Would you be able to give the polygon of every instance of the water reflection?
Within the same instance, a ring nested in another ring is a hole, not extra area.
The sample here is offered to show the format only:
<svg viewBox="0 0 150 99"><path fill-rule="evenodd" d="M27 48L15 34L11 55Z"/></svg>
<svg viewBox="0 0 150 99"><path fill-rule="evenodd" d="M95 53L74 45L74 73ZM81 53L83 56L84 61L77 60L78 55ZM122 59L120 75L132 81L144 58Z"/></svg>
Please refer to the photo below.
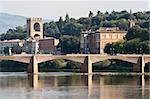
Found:
<svg viewBox="0 0 150 99"><path fill-rule="evenodd" d="M142 75L140 79L141 85L140 83L142 90L142 96L144 99L145 91L145 75Z"/></svg>
<svg viewBox="0 0 150 99"><path fill-rule="evenodd" d="M65 75L67 76L61 75L63 76L57 75L28 75L28 77L24 76L1 76L0 74L0 88L4 91L0 91L0 97L2 97L2 99L10 99L8 96L15 96L15 97L11 99L51 99L51 98L56 99L103 99L146 99L150 98L149 95L150 89L149 85L150 81L149 80L150 76L140 75L142 76L123 76L119 75L115 76L109 75L105 76L95 75ZM17 95L19 94L20 96Z"/></svg>
<svg viewBox="0 0 150 99"><path fill-rule="evenodd" d="M38 78L40 77L36 74L37 75L28 75L29 88L30 87L34 89L38 89L38 81L39 83Z"/></svg>

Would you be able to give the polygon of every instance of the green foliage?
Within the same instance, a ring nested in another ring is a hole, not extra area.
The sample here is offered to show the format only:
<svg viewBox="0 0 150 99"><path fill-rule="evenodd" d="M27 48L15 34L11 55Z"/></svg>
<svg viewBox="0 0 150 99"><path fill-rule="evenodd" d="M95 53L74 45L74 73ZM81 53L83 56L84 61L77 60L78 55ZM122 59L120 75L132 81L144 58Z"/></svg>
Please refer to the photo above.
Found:
<svg viewBox="0 0 150 99"><path fill-rule="evenodd" d="M26 64L19 62L7 60L2 60L0 63L0 71L8 71L6 72L11 71L16 71L14 72L19 71L23 71L21 72L27 71L27 64Z"/></svg>
<svg viewBox="0 0 150 99"><path fill-rule="evenodd" d="M92 18L93 16L93 12L91 11L90 10L89 15L88 17Z"/></svg>
<svg viewBox="0 0 150 99"><path fill-rule="evenodd" d="M134 39L132 39L128 41L122 41L110 44L107 44L104 49L104 52L110 54L118 54L116 53L125 54L150 54L150 42L149 40L141 41L139 40L141 39L136 38ZM111 49L113 48L113 53Z"/></svg>
<svg viewBox="0 0 150 99"><path fill-rule="evenodd" d="M149 16L150 16L149 13L150 12L137 12L133 14L136 18L136 19L147 20L148 20Z"/></svg>
<svg viewBox="0 0 150 99"><path fill-rule="evenodd" d="M94 71L111 71L111 72L115 71L124 72L128 72L132 71L132 67L131 64L123 61L117 60L106 60L101 62L95 63L94 62L93 66Z"/></svg>
<svg viewBox="0 0 150 99"><path fill-rule="evenodd" d="M57 60L50 61L50 67L56 69L58 69L64 66L63 63L65 62L61 59L57 59Z"/></svg>
<svg viewBox="0 0 150 99"><path fill-rule="evenodd" d="M9 29L5 34L1 34L1 38L0 39L2 40L6 39L4 40L17 39L24 39L25 38L27 34L26 33L26 28L19 26L14 29Z"/></svg>
<svg viewBox="0 0 150 99"><path fill-rule="evenodd" d="M106 60L101 62L95 63L93 65L94 70L102 69L103 67L103 69L106 68L111 65L111 62L108 60Z"/></svg>
<svg viewBox="0 0 150 99"><path fill-rule="evenodd" d="M120 41L115 43L109 44L109 43L105 46L104 51L105 53L112 54L120 53L120 54L124 53L124 46L125 42L124 41Z"/></svg>
<svg viewBox="0 0 150 99"><path fill-rule="evenodd" d="M120 28L122 30L128 30L129 29L129 25L127 20L123 19L118 19L120 20L117 20L115 24L116 24L116 26Z"/></svg>
<svg viewBox="0 0 150 99"><path fill-rule="evenodd" d="M80 63L71 61L68 61L66 65L66 69L80 69Z"/></svg>
<svg viewBox="0 0 150 99"><path fill-rule="evenodd" d="M53 69L58 69L58 70L66 65L64 65L64 60L62 59L56 59L54 60L45 62L40 64L41 69L42 68Z"/></svg>
<svg viewBox="0 0 150 99"><path fill-rule="evenodd" d="M67 14L66 13L65 22L67 23L71 22L70 21L69 15Z"/></svg>
<svg viewBox="0 0 150 99"><path fill-rule="evenodd" d="M51 23L44 23L44 32L46 36L51 36L57 38L61 37L60 36L60 32L59 29L54 21L49 22Z"/></svg>
<svg viewBox="0 0 150 99"><path fill-rule="evenodd" d="M59 47L61 47L61 51L65 53L71 54L72 53L79 53L79 47L80 49L79 42L79 38L75 36L62 36L60 39Z"/></svg>
<svg viewBox="0 0 150 99"><path fill-rule="evenodd" d="M143 29L138 26L135 26L131 28L128 30L127 36L126 34L126 39L129 40L136 38L138 38L143 41L145 40L149 40L150 32L148 29Z"/></svg>
<svg viewBox="0 0 150 99"><path fill-rule="evenodd" d="M101 24L102 27L116 27L115 23L116 22L112 20L110 21L103 21Z"/></svg>
<svg viewBox="0 0 150 99"><path fill-rule="evenodd" d="M132 54L134 53L135 54L138 52L136 51L140 40L138 39L133 39L128 41L127 41L124 46L125 52L125 53Z"/></svg>
<svg viewBox="0 0 150 99"><path fill-rule="evenodd" d="M142 48L141 49L142 52L141 53L150 54L150 40L148 40L146 41L140 42L138 46L138 49ZM141 50L138 50L138 53L140 53L139 51Z"/></svg>
<svg viewBox="0 0 150 99"><path fill-rule="evenodd" d="M78 19L70 18L68 13L67 15L66 13L65 20L63 20L61 16L59 19L60 20L55 22L53 21L52 21L48 23L44 23L44 32L45 36L52 36L58 38L59 38L63 35L68 35L79 36L79 33L83 30L87 30L92 29L94 30L100 27L101 26L115 27L116 26L123 30L128 30L129 28L128 23L128 19L136 19L138 24L141 28L149 28L149 21L150 13L149 11L145 12L136 12L132 14L131 14L125 10L119 12L113 11L110 13L107 12L103 13L100 11L99 10L95 16L94 15L92 11L90 11L88 17L82 17ZM23 27L19 26L14 29L9 29L6 34L1 34L1 39L22 39L26 38L26 29ZM135 34L134 36L134 32L130 38L130 33L128 33L128 38L131 39L135 36L137 35ZM148 35L148 33L146 33L150 31L145 31L146 35ZM132 29L128 32L132 31L131 32L135 30L133 29ZM147 36L145 37L147 37L146 39L149 37ZM143 31L142 32L143 34Z"/></svg>

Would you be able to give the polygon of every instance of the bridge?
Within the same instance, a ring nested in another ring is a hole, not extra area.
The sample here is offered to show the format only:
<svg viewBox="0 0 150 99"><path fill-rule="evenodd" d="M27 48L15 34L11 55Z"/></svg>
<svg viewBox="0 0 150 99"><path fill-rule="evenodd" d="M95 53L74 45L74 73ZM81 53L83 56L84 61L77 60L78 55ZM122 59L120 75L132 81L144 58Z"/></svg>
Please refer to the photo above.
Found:
<svg viewBox="0 0 150 99"><path fill-rule="evenodd" d="M133 71L135 72L144 73L144 68L146 63L150 62L150 54L141 55L133 54L119 54L114 56L103 54L105 55L97 54L73 54L59 55L43 54L33 54L35 55L27 54L15 54L17 55L7 56L0 56L0 60L11 60L25 63L29 63L27 72L29 73L38 74L38 64L44 62L56 59L63 59L78 62L82 63L81 68L81 72L88 73L88 74L92 74L92 64L98 62L110 59L119 60L128 62L133 63Z"/></svg>

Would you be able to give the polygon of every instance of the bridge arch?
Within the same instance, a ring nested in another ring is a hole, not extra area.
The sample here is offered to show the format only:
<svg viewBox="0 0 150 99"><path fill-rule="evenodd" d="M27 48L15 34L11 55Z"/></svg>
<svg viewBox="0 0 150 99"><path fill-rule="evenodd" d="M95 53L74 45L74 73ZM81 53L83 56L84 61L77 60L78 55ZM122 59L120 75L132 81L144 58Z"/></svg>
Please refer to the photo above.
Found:
<svg viewBox="0 0 150 99"><path fill-rule="evenodd" d="M24 63L30 63L31 57L32 56L2 56L1 55L0 60L10 60Z"/></svg>
<svg viewBox="0 0 150 99"><path fill-rule="evenodd" d="M76 62L83 63L84 63L84 61L85 57L83 56L69 56L61 55L63 56L57 55L59 56L40 56L38 57L37 55L37 63L40 63L53 60L58 59L62 59Z"/></svg>
<svg viewBox="0 0 150 99"><path fill-rule="evenodd" d="M130 57L116 56L99 56L101 57L97 56L97 57L93 57L91 58L92 62L92 63L96 63L101 61L110 60L118 60L127 62L136 64L138 60L137 56L135 59L135 57L131 57L130 59Z"/></svg>

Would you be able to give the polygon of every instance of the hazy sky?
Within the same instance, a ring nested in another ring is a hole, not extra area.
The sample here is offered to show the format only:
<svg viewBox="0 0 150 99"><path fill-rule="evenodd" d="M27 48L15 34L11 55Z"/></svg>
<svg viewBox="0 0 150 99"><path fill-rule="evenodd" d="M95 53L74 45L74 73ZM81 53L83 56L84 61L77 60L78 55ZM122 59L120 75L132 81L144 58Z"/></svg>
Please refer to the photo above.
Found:
<svg viewBox="0 0 150 99"><path fill-rule="evenodd" d="M0 0L0 12L3 12L12 14L21 15L29 17L42 17L51 20L58 20L60 15L64 17L66 13L68 13L70 17L78 18L82 16L88 16L89 11L95 12L94 13L95 15L98 10L99 10L103 12L107 11L110 12L113 10L118 11L123 10L127 10L128 12L131 8L133 12L138 11L149 11L150 2L147 0Z"/></svg>

